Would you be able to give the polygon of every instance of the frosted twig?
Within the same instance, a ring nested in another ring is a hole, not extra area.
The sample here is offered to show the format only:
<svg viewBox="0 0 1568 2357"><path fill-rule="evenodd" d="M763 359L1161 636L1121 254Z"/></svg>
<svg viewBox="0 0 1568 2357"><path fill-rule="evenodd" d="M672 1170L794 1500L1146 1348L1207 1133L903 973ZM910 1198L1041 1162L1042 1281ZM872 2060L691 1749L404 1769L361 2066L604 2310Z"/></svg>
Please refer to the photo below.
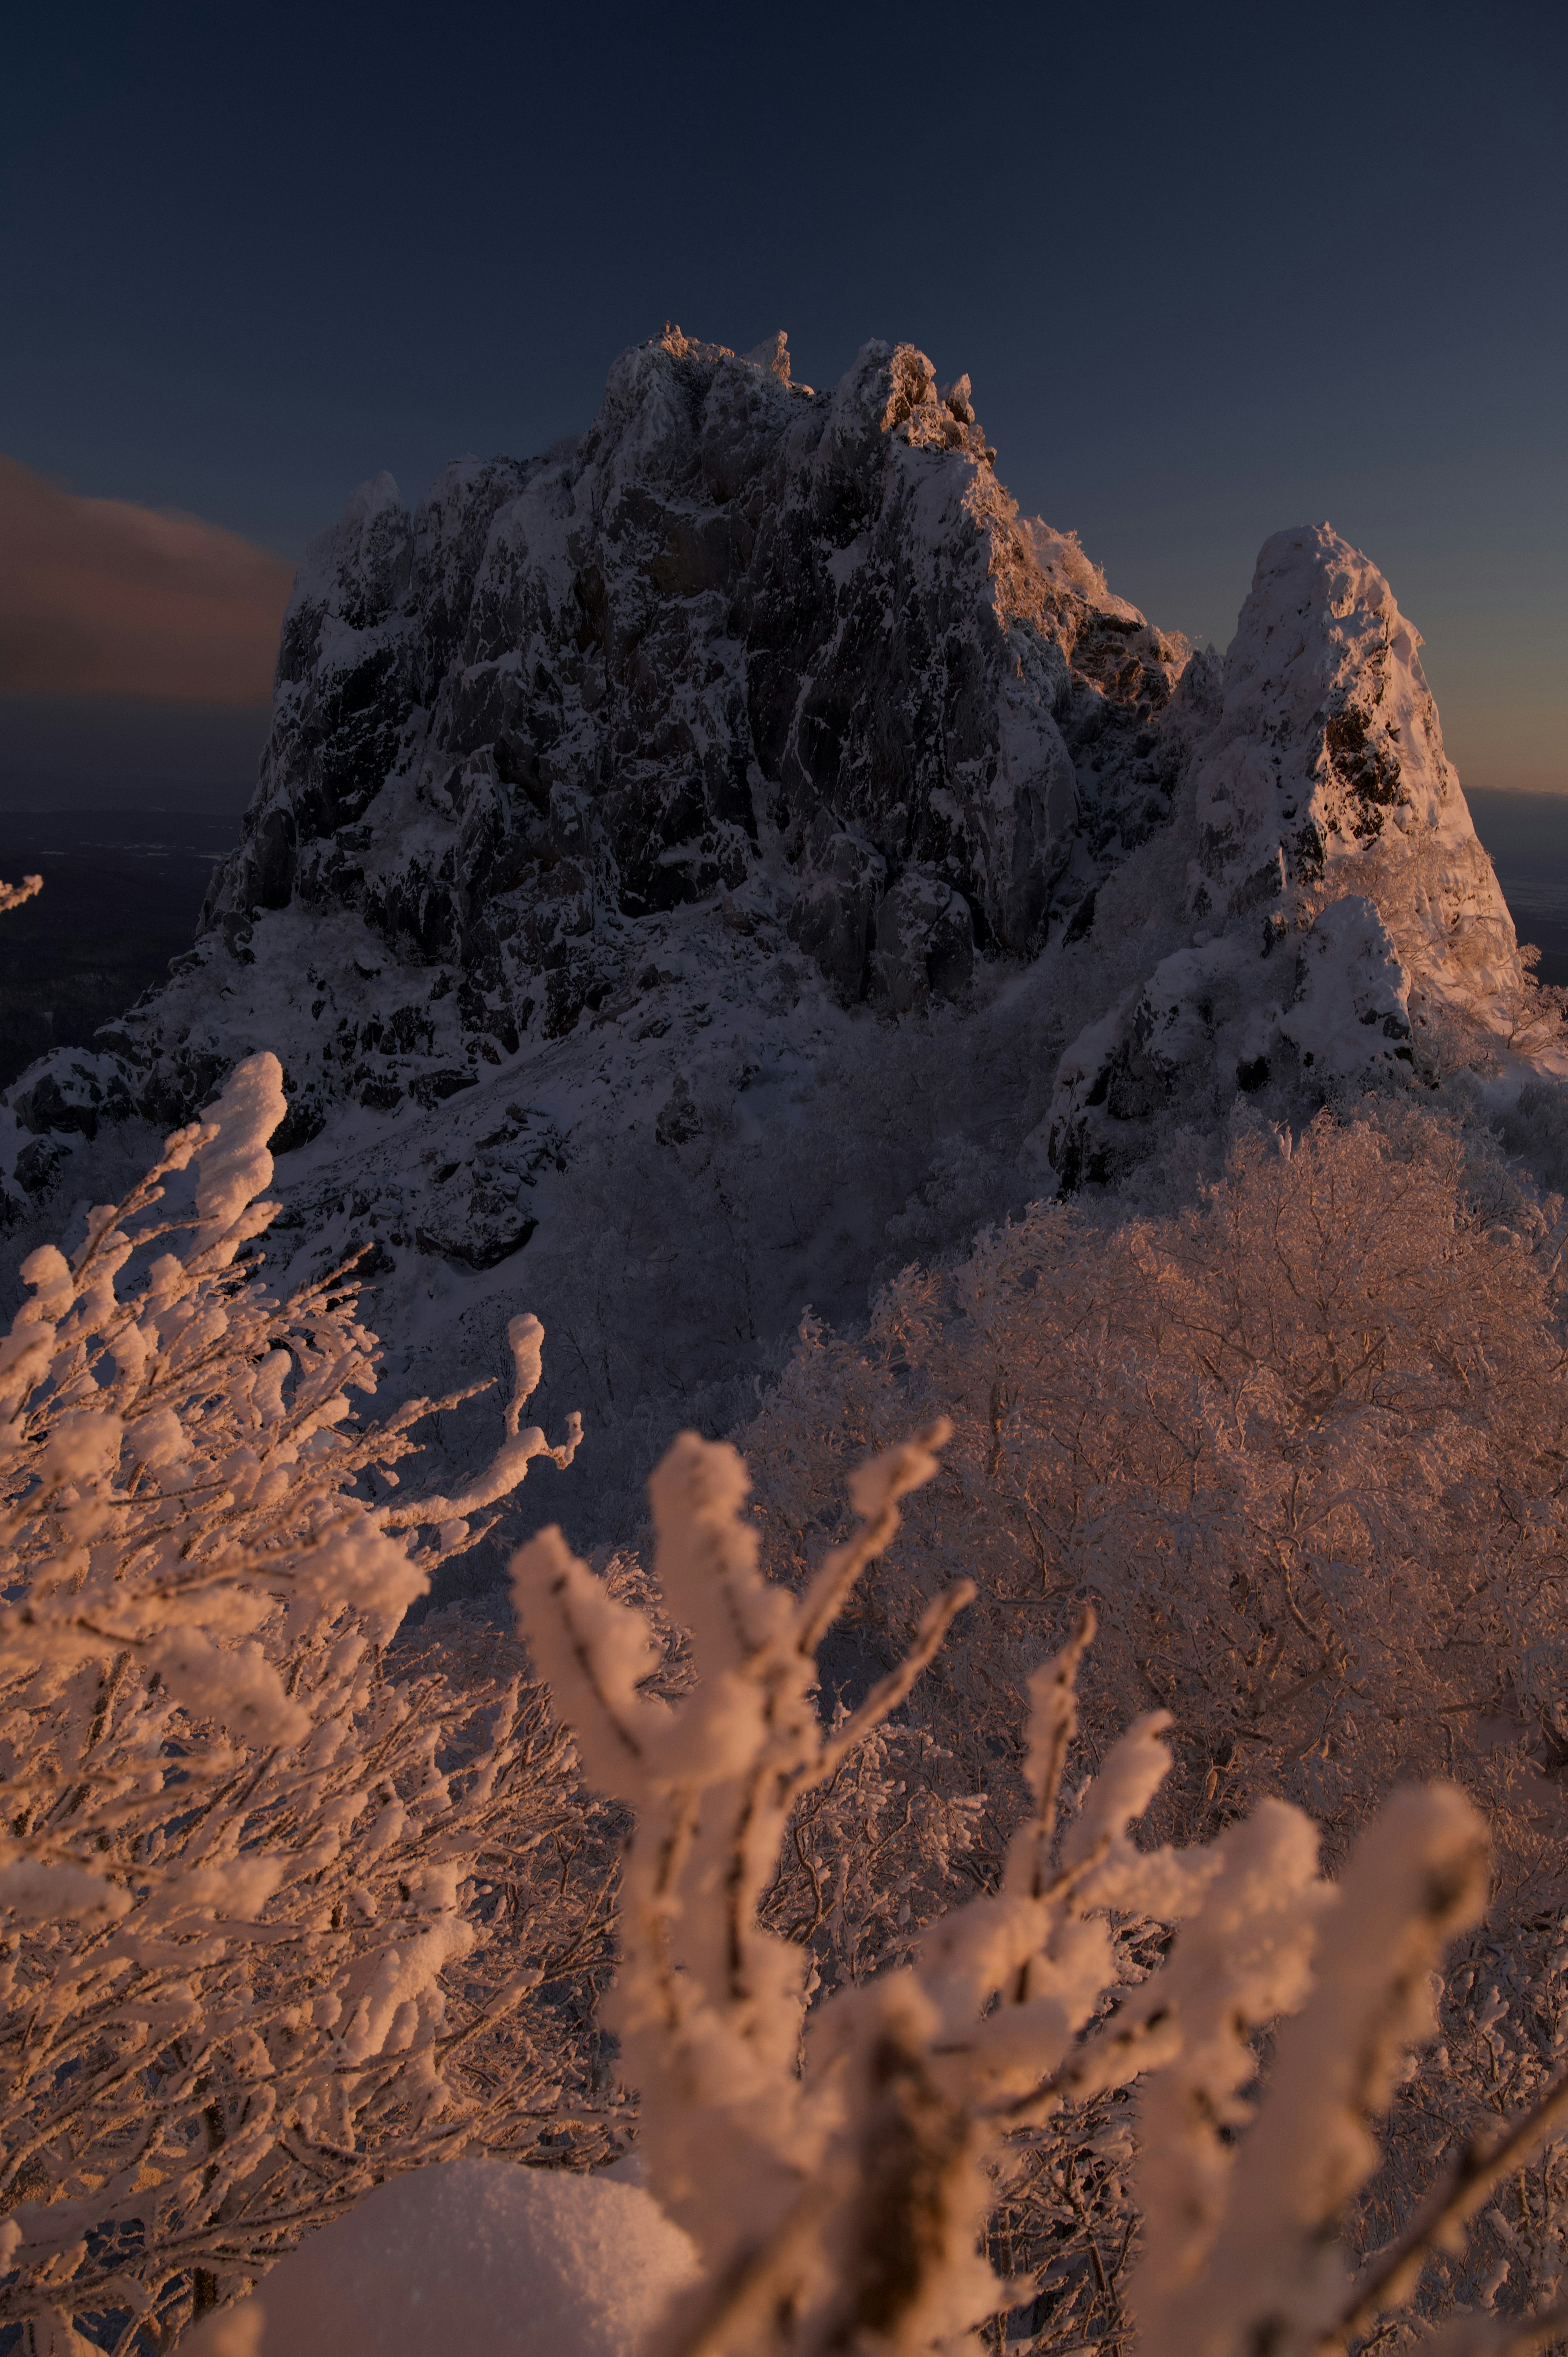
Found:
<svg viewBox="0 0 1568 2357"><path fill-rule="evenodd" d="M933 1469L928 1434L915 1452L886 1451L856 1478L862 1528L794 1600L760 1578L735 1453L684 1437L653 1479L660 1563L670 1609L690 1626L699 1684L675 1706L649 1695L652 1631L547 1534L513 1562L518 1609L594 1775L639 1813L627 1855L622 1966L608 2011L641 2101L649 2182L703 2251L708 2280L668 2318L658 2357L908 2357L955 2341L1007 2303L979 2247L1007 2138L1142 2078L1141 2253L1124 2303L1160 2357L1240 2357L1267 2346L1297 2357L1340 2342L1412 2284L1421 2251L1451 2228L1568 2104L1567 2083L1498 2145L1468 2161L1402 2244L1327 2315L1325 2268L1335 2221L1378 2159L1365 2123L1385 2108L1409 2049L1431 2031L1431 1971L1445 1942L1477 1916L1486 1889L1485 1838L1475 1811L1447 1787L1397 1793L1334 1887L1318 1873L1315 1830L1301 1813L1273 1800L1205 1846L1139 1850L1130 1837L1166 1771L1163 1713L1137 1721L1110 1751L1059 1838L1056 1818L1093 1611L1031 1680L1030 1811L1010 1842L999 1886L929 1926L913 1965L838 1991L805 2023L800 1956L758 1926L793 1800L836 1771L911 1682L965 1593L961 1584L929 1607L910 1658L830 1734L809 1709L810 1654L854 1577L893 1533L892 1497ZM1116 1974L1108 1913L1176 1927L1161 1964L1105 2010ZM1068 2154L1069 2192L1114 2332L1124 2314ZM1243 2094L1257 2071L1254 2034L1276 2024L1277 2062L1256 2119Z"/></svg>
<svg viewBox="0 0 1568 2357"><path fill-rule="evenodd" d="M1324 2341L1324 2347L1338 2347L1366 2329L1382 2310L1401 2305L1412 2295L1423 2263L1432 2251L1448 2246L1456 2229L1466 2224L1498 2181L1519 2166L1568 2110L1568 2071L1561 2073L1530 2108L1495 2139L1465 2138L1441 2181L1395 2244L1374 2257L1357 2278L1348 2302Z"/></svg>

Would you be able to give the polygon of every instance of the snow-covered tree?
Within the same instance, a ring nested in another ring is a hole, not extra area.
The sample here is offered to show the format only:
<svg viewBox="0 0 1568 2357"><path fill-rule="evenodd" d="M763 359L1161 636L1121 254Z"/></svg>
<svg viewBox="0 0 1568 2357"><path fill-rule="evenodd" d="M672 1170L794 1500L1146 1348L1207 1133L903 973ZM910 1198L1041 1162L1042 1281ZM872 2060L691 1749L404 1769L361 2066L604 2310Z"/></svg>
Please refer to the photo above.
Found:
<svg viewBox="0 0 1568 2357"><path fill-rule="evenodd" d="M279 2250L389 2174L461 2150L603 2149L602 2105L583 2107L596 2065L571 1991L603 1953L610 1861L606 1827L580 1800L567 1748L522 1679L415 1644L401 1663L386 1649L436 1564L470 1543L541 1457L569 1465L580 1427L553 1448L521 1413L540 1377L542 1327L529 1315L511 1322L514 1387L496 1455L452 1496L408 1496L398 1480L429 1401L362 1424L351 1402L376 1390L375 1337L360 1322L352 1270L339 1270L281 1301L266 1287L256 1246L274 1212L267 1142L286 1110L275 1058L240 1064L208 1117L178 1132L126 1201L91 1211L74 1253L43 1246L23 1265L29 1297L0 1346L0 2322L28 2320L38 2350L80 2327L110 2347L164 2345L183 2318L256 2277Z"/></svg>
<svg viewBox="0 0 1568 2357"><path fill-rule="evenodd" d="M962 1567L981 1591L918 1701L922 1725L957 1759L960 1788L979 1790L996 1748L1018 1755L1026 1668L1089 1595L1100 1600L1104 1634L1085 1688L1086 1726L1101 1749L1135 1697L1176 1711L1178 1763L1156 1813L1166 1831L1210 1831L1267 1792L1284 1792L1326 1824L1339 1848L1398 1774L1459 1774L1495 1815L1500 1873L1520 1906L1536 1903L1553 1867L1525 1792L1567 1741L1568 1602L1563 1578L1568 1394L1560 1325L1561 1205L1544 1211L1468 1165L1463 1136L1424 1114L1405 1122L1322 1118L1298 1138L1256 1125L1240 1129L1225 1168L1184 1208L1154 1216L1050 1204L983 1235L961 1259L907 1273L880 1297L865 1337L843 1340L811 1323L781 1384L745 1436L769 1569L800 1583L822 1505L855 1457L939 1406L955 1425L941 1476L913 1502L907 1543L867 1583L857 1631L874 1651Z"/></svg>

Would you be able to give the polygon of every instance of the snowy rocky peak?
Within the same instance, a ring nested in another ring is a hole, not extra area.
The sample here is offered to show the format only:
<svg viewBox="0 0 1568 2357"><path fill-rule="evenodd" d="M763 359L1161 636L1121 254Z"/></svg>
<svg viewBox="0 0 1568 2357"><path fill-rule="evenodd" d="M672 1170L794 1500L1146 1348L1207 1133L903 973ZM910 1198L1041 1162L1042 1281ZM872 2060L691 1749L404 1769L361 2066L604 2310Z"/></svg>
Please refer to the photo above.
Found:
<svg viewBox="0 0 1568 2357"><path fill-rule="evenodd" d="M671 329L617 360L590 431L531 461L458 459L411 514L386 474L362 486L307 554L284 627L273 725L242 844L215 884L197 958L90 1062L68 1059L16 1101L25 1128L91 1132L102 1109L140 1104L163 1120L189 1112L243 1046L285 1045L298 1140L341 1105L433 1107L509 1060L604 1016L652 1025L661 968L642 934L681 908L717 910L734 942L779 925L839 1004L899 1016L969 999L979 967L1120 936L1103 1003L1062 1064L1050 1158L1069 1182L1136 1155L1136 1124L1199 1081L1209 1097L1284 1068L1338 1072L1406 1054L1408 979L1458 1004L1487 1005L1516 980L1511 928L1446 761L1411 631L1377 572L1326 527L1281 533L1266 546L1223 673L1114 595L1073 535L1022 519L997 479L966 377L943 389L921 351L872 341L828 392L795 384L781 334L745 357ZM1355 931L1356 1048L1319 1043L1316 952L1289 989L1276 948L1351 890L1369 910ZM1128 995L1129 910L1156 959Z"/></svg>
<svg viewBox="0 0 1568 2357"><path fill-rule="evenodd" d="M383 471L351 493L339 522L316 540L295 585L280 650L280 674L286 679L300 677L322 654L321 630L334 621L353 633L363 633L383 620L407 594L413 571L413 544L410 520L392 475Z"/></svg>
<svg viewBox="0 0 1568 2357"><path fill-rule="evenodd" d="M1242 1090L1292 1120L1337 1088L1420 1072L1423 1029L1444 1009L1498 1031L1520 985L1511 926L1442 748L1411 631L1378 574L1325 526L1269 543L1227 662L1155 628L1114 592L1073 534L1021 517L998 478L967 379L943 384L918 349L869 342L836 386L796 383L781 336L744 355L671 329L618 358L588 431L531 460L459 458L411 511L385 475L363 486L307 554L284 627L272 726L256 796L192 953L90 1054L60 1051L23 1077L0 1112L5 1217L22 1222L48 1197L108 1199L122 1123L185 1119L243 1056L271 1048L284 1061L291 1113L275 1144L286 1208L269 1245L303 1277L368 1247L378 1317L415 1390L458 1388L499 1357L509 1317L533 1308L560 1336L608 1504L600 1529L618 1532L655 1444L648 1424L730 1423L809 1305L830 1320L858 1317L877 1277L948 1248L1047 1189L1116 1178L1181 1122L1220 1123Z"/></svg>
<svg viewBox="0 0 1568 2357"><path fill-rule="evenodd" d="M1414 1032L1439 1009L1504 1033L1522 979L1511 920L1443 747L1436 708L1418 661L1419 634L1404 620L1381 574L1326 524L1279 533L1265 544L1225 663L1219 708L1188 753L1189 793L1173 817L1171 848L1187 842L1186 941L1081 1034L1063 1060L1049 1137L1051 1159L1066 1179L1110 1176L1137 1156L1147 1121L1176 1103L1274 1085L1296 1092L1418 1064Z"/></svg>
<svg viewBox="0 0 1568 2357"><path fill-rule="evenodd" d="M1391 828L1414 839L1430 838L1467 858L1477 845L1455 774L1444 757L1436 709L1419 663L1420 635L1404 620L1381 574L1326 524L1280 533L1265 543L1225 666L1222 718L1205 749L1197 802L1202 877L1194 883L1194 913L1206 914L1221 895L1230 913L1251 894L1272 899L1281 864L1285 883L1318 884L1334 866L1358 859Z"/></svg>
<svg viewBox="0 0 1568 2357"><path fill-rule="evenodd" d="M1063 533L1036 517L1025 525L1031 556L1055 594L1069 604L1075 598L1113 630L1133 634L1144 629L1144 619L1137 608L1111 591L1102 569L1093 563L1082 547L1076 533ZM1182 642L1176 639L1172 645L1179 648Z"/></svg>

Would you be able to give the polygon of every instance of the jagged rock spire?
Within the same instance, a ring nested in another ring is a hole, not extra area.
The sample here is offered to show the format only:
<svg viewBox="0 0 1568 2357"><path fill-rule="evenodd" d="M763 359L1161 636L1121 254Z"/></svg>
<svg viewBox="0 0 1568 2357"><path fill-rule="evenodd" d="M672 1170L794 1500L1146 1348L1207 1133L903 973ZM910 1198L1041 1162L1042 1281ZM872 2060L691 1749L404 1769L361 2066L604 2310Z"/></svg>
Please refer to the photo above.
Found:
<svg viewBox="0 0 1568 2357"><path fill-rule="evenodd" d="M1436 707L1419 663L1419 640L1378 570L1326 523L1279 533L1264 544L1226 662L1218 709L1189 753L1189 782L1174 814L1166 866L1186 852L1186 888L1175 929L1184 935L1123 997L1079 1038L1063 1060L1050 1129L1050 1157L1065 1179L1112 1173L1140 1151L1140 1124L1179 1100L1194 1107L1282 1080L1309 1087L1417 1063L1412 1034L1434 1006L1461 1012L1486 1028L1506 1029L1508 999L1522 980L1512 922L1443 746Z"/></svg>

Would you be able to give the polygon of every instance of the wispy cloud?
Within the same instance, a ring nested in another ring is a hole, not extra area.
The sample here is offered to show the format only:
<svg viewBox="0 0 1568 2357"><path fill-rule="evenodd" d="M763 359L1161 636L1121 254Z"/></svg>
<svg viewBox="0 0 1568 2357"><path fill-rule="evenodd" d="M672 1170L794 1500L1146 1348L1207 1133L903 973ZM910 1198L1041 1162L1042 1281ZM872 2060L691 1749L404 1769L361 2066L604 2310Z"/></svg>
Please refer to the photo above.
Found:
<svg viewBox="0 0 1568 2357"><path fill-rule="evenodd" d="M0 458L0 693L28 695L133 695L225 705L262 705L270 694L281 619L293 581L293 565L236 535L193 517L160 513L126 501L81 497L59 490L16 461Z"/></svg>

